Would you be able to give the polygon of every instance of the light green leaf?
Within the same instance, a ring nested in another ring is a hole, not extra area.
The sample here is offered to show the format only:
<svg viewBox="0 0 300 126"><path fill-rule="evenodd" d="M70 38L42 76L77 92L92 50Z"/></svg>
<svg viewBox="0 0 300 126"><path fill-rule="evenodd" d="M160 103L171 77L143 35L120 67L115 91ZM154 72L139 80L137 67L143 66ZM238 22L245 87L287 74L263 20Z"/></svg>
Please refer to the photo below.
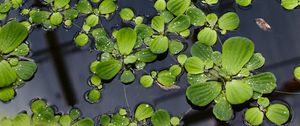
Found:
<svg viewBox="0 0 300 126"><path fill-rule="evenodd" d="M257 103L261 106L265 108L269 106L270 104L270 103L269 99L264 97L260 97L259 99L258 97Z"/></svg>
<svg viewBox="0 0 300 126"><path fill-rule="evenodd" d="M168 26L168 31L171 32L180 32L185 30L189 28L191 23L190 20L189 16L183 15L181 15L172 20Z"/></svg>
<svg viewBox="0 0 300 126"><path fill-rule="evenodd" d="M251 58L247 64L244 66L251 71L262 67L264 65L265 61L265 59L261 53L255 53Z"/></svg>
<svg viewBox="0 0 300 126"><path fill-rule="evenodd" d="M151 117L153 115L154 111L152 107L148 104L142 104L138 105L138 106L135 111L135 115L134 115L136 120L139 121L141 121Z"/></svg>
<svg viewBox="0 0 300 126"><path fill-rule="evenodd" d="M140 83L143 87L148 88L152 86L153 85L153 81L154 81L152 77L149 75L143 75L140 79Z"/></svg>
<svg viewBox="0 0 300 126"><path fill-rule="evenodd" d="M88 0L79 0L76 6L76 8L80 13L87 14L91 13L93 10L92 6Z"/></svg>
<svg viewBox="0 0 300 126"><path fill-rule="evenodd" d="M215 99L220 93L222 89L222 83L218 82L210 81L212 82L207 82L203 83L195 84L188 87L186 93L187 98L195 105L200 106L205 106L207 105Z"/></svg>
<svg viewBox="0 0 300 126"><path fill-rule="evenodd" d="M192 48L191 48L190 52L192 56L195 56L199 58L206 63L208 62L212 62L212 57L213 51L211 47L199 42L195 42L197 43L193 44Z"/></svg>
<svg viewBox="0 0 300 126"><path fill-rule="evenodd" d="M114 49L114 44L111 39L105 36L100 36L96 38L95 39L95 45L97 50L105 52L112 52Z"/></svg>
<svg viewBox="0 0 300 126"><path fill-rule="evenodd" d="M101 94L99 90L97 89L93 89L89 91L88 92L86 97L88 102L92 103L96 103L100 100L101 96Z"/></svg>
<svg viewBox="0 0 300 126"><path fill-rule="evenodd" d="M12 5L11 4L9 0L5 0L4 2L1 2L0 7L0 13L6 13L10 11L8 10L10 10Z"/></svg>
<svg viewBox="0 0 300 126"><path fill-rule="evenodd" d="M70 0L54 0L54 7L60 9L58 8L62 8L69 4Z"/></svg>
<svg viewBox="0 0 300 126"><path fill-rule="evenodd" d="M217 102L216 100L216 104L213 108L213 112L216 118L222 121L230 121L228 120L232 119L233 115L233 111L230 102L229 104L225 97L220 98Z"/></svg>
<svg viewBox="0 0 300 126"><path fill-rule="evenodd" d="M210 5L215 4L219 3L218 2L218 0L205 0L206 3Z"/></svg>
<svg viewBox="0 0 300 126"><path fill-rule="evenodd" d="M281 125L285 123L289 120L290 114L289 110L285 105L279 104L272 104L274 105L270 105L267 109L266 115L269 120L273 123L277 125Z"/></svg>
<svg viewBox="0 0 300 126"><path fill-rule="evenodd" d="M111 119L110 118L108 115L101 115L100 120L99 118L99 123L103 126L108 126L108 124L109 124Z"/></svg>
<svg viewBox="0 0 300 126"><path fill-rule="evenodd" d="M190 85L200 84L205 82L209 79L208 78L205 74L187 74L187 80Z"/></svg>
<svg viewBox="0 0 300 126"><path fill-rule="evenodd" d="M50 12L47 11L33 10L31 12L30 10L30 15L29 13L31 21L36 24L41 24L47 21L50 15Z"/></svg>
<svg viewBox="0 0 300 126"><path fill-rule="evenodd" d="M179 117L172 117L170 121L170 123L174 126L178 126L180 124L180 120Z"/></svg>
<svg viewBox="0 0 300 126"><path fill-rule="evenodd" d="M206 28L203 29L199 32L197 37L198 41L199 42L207 45L210 46L214 45L217 41L217 33L216 31L206 27Z"/></svg>
<svg viewBox="0 0 300 126"><path fill-rule="evenodd" d="M232 12L228 12L226 13L222 16L220 18L218 21L218 25L220 29L221 28L223 30L233 30L237 29L240 23L239 17L236 13Z"/></svg>
<svg viewBox="0 0 300 126"><path fill-rule="evenodd" d="M154 3L154 8L158 11L162 11L166 9L166 1L164 0L156 0L155 5Z"/></svg>
<svg viewBox="0 0 300 126"><path fill-rule="evenodd" d="M77 35L75 39L75 43L79 46L84 46L88 43L89 39L88 35L85 34L85 33L81 33Z"/></svg>
<svg viewBox="0 0 300 126"><path fill-rule="evenodd" d="M173 21L174 15L172 13L166 10L165 10L161 12L160 15L163 19L165 23L169 23L172 19Z"/></svg>
<svg viewBox="0 0 300 126"><path fill-rule="evenodd" d="M130 55L126 57L125 57L123 62L126 64L132 64L136 62L137 61L137 57L134 55Z"/></svg>
<svg viewBox="0 0 300 126"><path fill-rule="evenodd" d="M182 72L182 68L178 65L173 65L169 68L169 72L170 71L172 75L177 76Z"/></svg>
<svg viewBox="0 0 300 126"><path fill-rule="evenodd" d="M214 27L218 20L218 17L215 13L211 13L206 16L206 20L212 29Z"/></svg>
<svg viewBox="0 0 300 126"><path fill-rule="evenodd" d="M153 29L147 25L143 24L138 24L140 25L136 25L134 30L136 31L137 35L143 39L148 38L146 37L151 37L154 33Z"/></svg>
<svg viewBox="0 0 300 126"><path fill-rule="evenodd" d="M221 66L222 59L221 61L222 54L218 51L214 51L212 55L212 59L215 65L216 63L217 66Z"/></svg>
<svg viewBox="0 0 300 126"><path fill-rule="evenodd" d="M186 14L188 14L186 15L190 17L191 24L195 26L203 26L205 24L206 20L206 16L204 12L202 10L195 7L191 7L187 10Z"/></svg>
<svg viewBox="0 0 300 126"><path fill-rule="evenodd" d="M244 117L246 121L252 125L258 125L262 124L264 116L263 112L262 111L261 112L259 108L255 107L252 108L248 109L247 109L245 113L245 117Z"/></svg>
<svg viewBox="0 0 300 126"><path fill-rule="evenodd" d="M117 6L114 0L104 0L104 2L103 0L99 6L99 10L100 14L109 14L115 12L117 8Z"/></svg>
<svg viewBox="0 0 300 126"><path fill-rule="evenodd" d="M116 76L121 69L122 65L118 60L107 60L109 61L100 62L97 66L96 71L96 73L101 79L105 80L109 80Z"/></svg>
<svg viewBox="0 0 300 126"><path fill-rule="evenodd" d="M75 9L70 8L70 9L65 10L64 13L64 18L69 19L67 20L72 20L78 17L78 11Z"/></svg>
<svg viewBox="0 0 300 126"><path fill-rule="evenodd" d="M112 116L111 122L113 125L114 126L128 126L130 122L129 118L128 117L119 115L120 114L116 114Z"/></svg>
<svg viewBox="0 0 300 126"><path fill-rule="evenodd" d="M126 21L129 21L130 20L135 16L133 11L129 8L123 8L120 12L119 14L122 19Z"/></svg>
<svg viewBox="0 0 300 126"><path fill-rule="evenodd" d="M158 110L153 114L151 118L151 123L152 121L153 126L170 126L170 115L166 110L162 109L161 109L159 110Z"/></svg>
<svg viewBox="0 0 300 126"><path fill-rule="evenodd" d="M231 82L227 82L226 85L226 97L229 103L234 104L241 104L252 98L253 92L253 90L250 85L249 85L242 80L232 80Z"/></svg>
<svg viewBox="0 0 300 126"><path fill-rule="evenodd" d="M262 73L251 76L245 79L245 82L250 85L253 89L254 91L264 94L271 93L276 87L276 78L273 73L267 72L263 73Z"/></svg>
<svg viewBox="0 0 300 126"><path fill-rule="evenodd" d="M10 0L11 3L15 9L20 7L22 5L23 1L24 0Z"/></svg>
<svg viewBox="0 0 300 126"><path fill-rule="evenodd" d="M93 14L89 15L85 20L85 22L88 26L92 27L96 26L99 22L99 17L97 15Z"/></svg>
<svg viewBox="0 0 300 126"><path fill-rule="evenodd" d="M153 53L152 53L150 49L146 48L147 49L141 49L143 50L139 51L135 54L137 58L137 60L144 62L153 62L157 57L157 55Z"/></svg>
<svg viewBox="0 0 300 126"><path fill-rule="evenodd" d="M124 55L129 55L132 51L135 45L137 38L137 33L131 28L123 28L119 30L117 34L117 42L118 48L121 54Z"/></svg>
<svg viewBox="0 0 300 126"><path fill-rule="evenodd" d="M167 5L167 9L171 12L176 16L178 16L182 14L187 10L191 3L191 0L168 0Z"/></svg>
<svg viewBox="0 0 300 126"><path fill-rule="evenodd" d="M161 54L167 51L168 49L169 41L167 37L163 36L159 36L155 38L151 41L150 46L150 50L155 54Z"/></svg>
<svg viewBox="0 0 300 126"><path fill-rule="evenodd" d="M184 66L186 70L189 74L196 74L203 73L204 71L204 63L200 58L196 57L191 57L187 59L184 65Z"/></svg>
<svg viewBox="0 0 300 126"><path fill-rule="evenodd" d="M59 12L55 12L50 16L50 20L51 24L56 25L58 25L62 23L63 19L63 17L61 13Z"/></svg>
<svg viewBox="0 0 300 126"><path fill-rule="evenodd" d="M20 61L17 66L13 67L13 68L16 72L19 78L23 80L29 80L33 76L37 69L37 65L33 62L29 61Z"/></svg>
<svg viewBox="0 0 300 126"><path fill-rule="evenodd" d="M242 6L246 7L244 6L249 6L251 4L252 0L235 0L235 1L238 5Z"/></svg>
<svg viewBox="0 0 300 126"><path fill-rule="evenodd" d="M4 53L5 54L9 53L19 46L25 39L28 35L28 31L26 27L25 27L21 24L16 21L12 20L14 21L11 21L5 25L0 29L0 53Z"/></svg>
<svg viewBox="0 0 300 126"><path fill-rule="evenodd" d="M129 83L133 82L135 79L135 75L131 72L133 71L127 70L123 71L123 73L121 75L120 80L121 82L126 84Z"/></svg>
<svg viewBox="0 0 300 126"><path fill-rule="evenodd" d="M31 117L29 115L22 113L23 114L19 114L12 120L14 121L12 121L14 126L31 126Z"/></svg>
<svg viewBox="0 0 300 126"><path fill-rule="evenodd" d="M15 92L13 88L9 87L7 88L1 88L0 91L0 101L7 102L14 98L15 96Z"/></svg>
<svg viewBox="0 0 300 126"><path fill-rule="evenodd" d="M173 85L176 81L176 76L173 75L172 72L171 72L167 70L162 70L164 71L160 71L158 74L157 79L158 83L164 86L169 87Z"/></svg>
<svg viewBox="0 0 300 126"><path fill-rule="evenodd" d="M164 24L165 26L164 19L160 16L157 16L153 17L153 18L151 22L151 27L158 32L163 33L164 31L164 26L165 28Z"/></svg>
<svg viewBox="0 0 300 126"><path fill-rule="evenodd" d="M222 50L222 65L224 69L228 74L233 75L237 74L248 61L249 61L253 54L254 50L254 46L253 42L249 39L244 37L233 37L228 39L227 39L223 45Z"/></svg>
<svg viewBox="0 0 300 126"><path fill-rule="evenodd" d="M171 54L175 55L182 51L184 47L184 45L182 44L183 43L177 40L170 40L169 43L169 50Z"/></svg>
<svg viewBox="0 0 300 126"><path fill-rule="evenodd" d="M17 74L16 73L12 68L8 62L6 60L2 60L1 62L0 60L0 87L5 87L10 85L14 82L15 82L17 78Z"/></svg>
<svg viewBox="0 0 300 126"><path fill-rule="evenodd" d="M177 60L180 65L184 65L184 64L186 61L188 57L184 54L180 54L179 56L178 54Z"/></svg>
<svg viewBox="0 0 300 126"><path fill-rule="evenodd" d="M3 126L13 126L11 119L6 118L2 118L0 121L0 125Z"/></svg>
<svg viewBox="0 0 300 126"><path fill-rule="evenodd" d="M296 79L300 80L300 67L299 66L295 68L294 71L294 75Z"/></svg>
<svg viewBox="0 0 300 126"><path fill-rule="evenodd" d="M281 0L281 5L286 9L291 10L295 8L299 5L299 0Z"/></svg>
<svg viewBox="0 0 300 126"><path fill-rule="evenodd" d="M72 121L72 118L68 115L62 115L60 119L59 120L59 124L60 122L61 126L70 126Z"/></svg>
<svg viewBox="0 0 300 126"><path fill-rule="evenodd" d="M94 126L94 122L93 119L89 118L83 118L85 119L81 119L72 125L73 126Z"/></svg>

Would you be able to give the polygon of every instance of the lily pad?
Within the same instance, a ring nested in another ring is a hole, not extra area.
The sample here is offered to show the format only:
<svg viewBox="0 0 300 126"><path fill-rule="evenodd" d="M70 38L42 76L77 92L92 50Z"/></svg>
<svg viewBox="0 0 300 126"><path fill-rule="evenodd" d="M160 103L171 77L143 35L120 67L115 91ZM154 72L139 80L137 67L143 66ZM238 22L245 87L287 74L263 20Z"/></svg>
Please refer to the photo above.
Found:
<svg viewBox="0 0 300 126"><path fill-rule="evenodd" d="M240 23L239 17L236 13L232 12L228 12L226 13L222 16L219 18L218 23L219 28L221 28L223 30L233 30L237 29Z"/></svg>
<svg viewBox="0 0 300 126"><path fill-rule="evenodd" d="M285 105L279 104L272 104L274 105L270 105L267 109L266 115L269 120L273 123L279 125L281 125L285 123L289 120L290 114L289 110Z"/></svg>
<svg viewBox="0 0 300 126"><path fill-rule="evenodd" d="M169 41L168 38L164 36L159 36L155 38L151 41L150 46L150 50L155 54L161 54L167 51L168 49L169 43L168 45Z"/></svg>
<svg viewBox="0 0 300 126"><path fill-rule="evenodd" d="M191 0L168 0L167 5L167 9L171 12L176 16L178 16L182 14L187 10L191 3Z"/></svg>
<svg viewBox="0 0 300 126"><path fill-rule="evenodd" d="M170 114L165 110L162 109L158 110L153 114L151 118L151 123L152 121L153 126L170 126L170 118L171 120Z"/></svg>
<svg viewBox="0 0 300 126"><path fill-rule="evenodd" d="M276 87L276 78L273 73L268 72L264 72L266 73L257 74L249 77L245 79L245 82L250 85L253 89L254 91L264 94L271 93Z"/></svg>
<svg viewBox="0 0 300 126"><path fill-rule="evenodd" d="M216 31L211 29L212 28L205 28L203 29L199 32L197 37L198 41L199 42L209 46L213 46L217 41L217 33Z"/></svg>
<svg viewBox="0 0 300 126"><path fill-rule="evenodd" d="M16 73L12 68L8 62L6 60L2 60L1 62L0 60L0 87L5 87L10 85L14 82L15 82L17 78L17 74Z"/></svg>
<svg viewBox="0 0 300 126"><path fill-rule="evenodd" d="M148 104L144 104L145 103L138 105L138 106L135 111L135 115L134 116L137 121L141 121L151 117L153 115L154 111L152 107Z"/></svg>
<svg viewBox="0 0 300 126"><path fill-rule="evenodd" d="M258 125L262 124L264 116L263 112L262 111L261 112L259 108L255 107L252 108L248 109L247 109L245 113L245 120L252 125Z"/></svg>
<svg viewBox="0 0 300 126"><path fill-rule="evenodd" d="M254 50L254 46L253 42L249 39L244 37L233 37L228 39L227 39L223 45L222 52L222 65L224 69L228 74L233 75L237 74L248 61L249 61L253 54Z"/></svg>
<svg viewBox="0 0 300 126"><path fill-rule="evenodd" d="M241 104L252 98L253 92L253 90L250 85L249 85L242 80L233 80L231 81L226 83L226 97L229 103L234 104Z"/></svg>
<svg viewBox="0 0 300 126"><path fill-rule="evenodd" d="M211 102L219 95L222 90L222 83L218 82L210 81L212 82L208 82L197 84L192 85L187 88L186 95L189 100L195 105L200 106L205 106L209 104Z"/></svg>
<svg viewBox="0 0 300 126"><path fill-rule="evenodd" d="M17 66L13 67L13 68L16 72L19 78L23 80L29 80L33 76L37 69L37 65L33 62L29 61L20 61Z"/></svg>
<svg viewBox="0 0 300 126"><path fill-rule="evenodd" d="M96 74L102 79L105 80L109 80L116 76L121 69L122 65L118 60L107 60L109 61L104 61L99 63L97 66L96 70Z"/></svg>
<svg viewBox="0 0 300 126"><path fill-rule="evenodd" d="M190 20L189 16L183 15L181 15L172 20L168 26L168 31L171 32L180 32L185 30L189 28L191 23Z"/></svg>
<svg viewBox="0 0 300 126"><path fill-rule="evenodd" d="M21 24L16 21L12 20L14 21L11 21L2 27L0 31L0 53L2 53L6 54L11 52L16 48L26 39L28 35L28 31L26 27L25 27Z"/></svg>
<svg viewBox="0 0 300 126"><path fill-rule="evenodd" d="M204 63L200 58L196 57L191 57L187 59L184 65L184 66L186 70L189 74L199 74L204 72Z"/></svg>
<svg viewBox="0 0 300 126"><path fill-rule="evenodd" d="M135 45L137 38L137 33L131 28L123 28L119 30L117 34L117 42L118 48L121 54L124 55L129 55L132 51Z"/></svg>

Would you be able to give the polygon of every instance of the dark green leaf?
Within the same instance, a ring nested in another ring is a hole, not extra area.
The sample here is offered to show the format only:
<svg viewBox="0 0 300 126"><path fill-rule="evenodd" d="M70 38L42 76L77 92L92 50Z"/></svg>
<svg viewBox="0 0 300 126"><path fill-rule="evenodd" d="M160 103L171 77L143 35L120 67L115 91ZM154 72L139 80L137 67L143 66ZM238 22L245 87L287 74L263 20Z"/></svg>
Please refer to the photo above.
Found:
<svg viewBox="0 0 300 126"><path fill-rule="evenodd" d="M101 79L105 80L109 80L116 76L121 69L122 65L118 60L107 60L109 61L100 62L97 66L96 71L96 73Z"/></svg>
<svg viewBox="0 0 300 126"><path fill-rule="evenodd" d="M16 72L19 78L23 80L29 80L33 76L37 69L37 65L33 62L29 61L20 61L17 66L13 67L13 68Z"/></svg>
<svg viewBox="0 0 300 126"><path fill-rule="evenodd" d="M168 31L171 32L180 32L185 30L189 28L191 23L190 20L189 16L183 15L181 15L172 20L168 26Z"/></svg>
<svg viewBox="0 0 300 126"><path fill-rule="evenodd" d="M168 112L165 110L161 109L159 110L158 110L153 114L151 118L151 123L152 121L153 126L170 126L170 116Z"/></svg>
<svg viewBox="0 0 300 126"><path fill-rule="evenodd" d="M2 60L1 62L0 60L0 87L5 87L10 85L14 82L15 82L17 78L17 74L16 73L12 68L8 62L6 60Z"/></svg>

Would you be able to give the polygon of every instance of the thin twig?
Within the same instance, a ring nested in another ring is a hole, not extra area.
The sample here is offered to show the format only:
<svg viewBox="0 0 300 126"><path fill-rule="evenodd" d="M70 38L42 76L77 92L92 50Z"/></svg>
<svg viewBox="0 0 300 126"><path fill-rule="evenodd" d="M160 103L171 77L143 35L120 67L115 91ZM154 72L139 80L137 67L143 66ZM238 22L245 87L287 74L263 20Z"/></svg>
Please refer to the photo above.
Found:
<svg viewBox="0 0 300 126"><path fill-rule="evenodd" d="M283 94L294 95L300 95L300 92L292 92L280 91L276 91L274 92Z"/></svg>
<svg viewBox="0 0 300 126"><path fill-rule="evenodd" d="M187 114L191 111L194 110L190 107L181 117L180 120L182 120L186 114Z"/></svg>

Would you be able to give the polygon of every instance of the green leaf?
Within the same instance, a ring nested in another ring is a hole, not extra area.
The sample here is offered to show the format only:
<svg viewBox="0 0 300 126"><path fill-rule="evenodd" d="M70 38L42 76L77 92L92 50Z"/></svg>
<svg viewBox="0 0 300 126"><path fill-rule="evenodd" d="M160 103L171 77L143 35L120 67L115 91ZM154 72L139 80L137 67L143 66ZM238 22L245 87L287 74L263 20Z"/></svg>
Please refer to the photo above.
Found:
<svg viewBox="0 0 300 126"><path fill-rule="evenodd" d="M113 115L111 121L112 124L114 124L114 126L128 126L130 122L128 121L130 121L128 117L119 115L120 114L115 114L117 115Z"/></svg>
<svg viewBox="0 0 300 126"><path fill-rule="evenodd" d="M147 25L143 24L138 24L140 25L136 25L134 30L136 31L137 35L143 39L148 38L146 37L151 37L154 33L153 29Z"/></svg>
<svg viewBox="0 0 300 126"><path fill-rule="evenodd" d="M222 83L218 82L210 81L212 82L207 82L203 83L195 84L188 87L186 93L187 98L195 105L200 106L205 106L207 105L215 99L220 93L222 89Z"/></svg>
<svg viewBox="0 0 300 126"><path fill-rule="evenodd" d="M100 14L108 14L112 13L116 11L117 7L116 2L115 4L114 0L104 0L104 2L103 0L99 6L99 10Z"/></svg>
<svg viewBox="0 0 300 126"><path fill-rule="evenodd" d="M217 41L217 33L216 31L206 27L206 28L203 29L199 32L197 37L198 41L199 42L204 44L210 46L214 45Z"/></svg>
<svg viewBox="0 0 300 126"><path fill-rule="evenodd" d="M160 13L160 17L162 17L165 23L169 23L172 19L173 21L174 15L172 13L166 10L165 10Z"/></svg>
<svg viewBox="0 0 300 126"><path fill-rule="evenodd" d="M126 57L125 57L123 62L126 64L132 64L136 62L137 61L137 57L134 55L130 55Z"/></svg>
<svg viewBox="0 0 300 126"><path fill-rule="evenodd" d="M164 71L160 71L158 74L157 79L158 83L164 86L169 87L173 85L176 81L176 76L173 75L172 72L171 72L167 70L162 70Z"/></svg>
<svg viewBox="0 0 300 126"><path fill-rule="evenodd" d="M57 8L62 8L68 5L70 1L71 0L54 0L54 7Z"/></svg>
<svg viewBox="0 0 300 126"><path fill-rule="evenodd" d="M95 45L97 50L105 52L112 52L114 49L114 44L111 39L105 36L102 36L95 38Z"/></svg>
<svg viewBox="0 0 300 126"><path fill-rule="evenodd" d="M129 55L132 51L135 45L137 38L137 33L131 28L123 28L119 30L117 34L117 42L118 48L121 54L124 55Z"/></svg>
<svg viewBox="0 0 300 126"><path fill-rule="evenodd" d="M75 39L75 43L79 46L84 46L88 43L89 39L88 35L85 34L85 33L81 33L77 35Z"/></svg>
<svg viewBox="0 0 300 126"><path fill-rule="evenodd" d="M161 110L158 110L153 114L151 118L151 123L152 121L153 126L170 126L170 117L169 113L165 110L163 109L159 109Z"/></svg>
<svg viewBox="0 0 300 126"><path fill-rule="evenodd" d="M59 124L60 122L61 126L70 126L72 121L72 118L68 115L62 115L60 119L59 120Z"/></svg>
<svg viewBox="0 0 300 126"><path fill-rule="evenodd" d="M191 3L191 0L168 0L167 5L167 9L171 12L176 16L178 16L182 14L187 10Z"/></svg>
<svg viewBox="0 0 300 126"><path fill-rule="evenodd" d="M100 120L99 118L99 123L103 126L107 126L110 122L111 119L110 118L108 115L101 115Z"/></svg>
<svg viewBox="0 0 300 126"><path fill-rule="evenodd" d="M187 74L187 80L190 85L201 84L207 81L208 79L208 77L204 74Z"/></svg>
<svg viewBox="0 0 300 126"><path fill-rule="evenodd" d="M191 23L190 20L189 16L183 15L181 15L172 20L168 26L168 31L171 32L180 32L185 30L189 28Z"/></svg>
<svg viewBox="0 0 300 126"><path fill-rule="evenodd" d="M253 94L253 90L250 85L249 85L242 80L232 80L231 82L227 82L226 85L226 97L229 103L234 104L240 104L245 102L251 98Z"/></svg>
<svg viewBox="0 0 300 126"><path fill-rule="evenodd" d="M73 120L74 120L78 119L81 115L81 111L77 108L72 108L69 112L69 114L72 119Z"/></svg>
<svg viewBox="0 0 300 126"><path fill-rule="evenodd" d="M63 19L63 15L59 12L55 12L50 16L50 20L51 24L56 25L58 25L62 23Z"/></svg>
<svg viewBox="0 0 300 126"><path fill-rule="evenodd" d="M0 29L0 53L2 53L6 54L11 52L16 48L26 39L28 35L28 31L26 27L25 27L21 24L16 21L12 20L14 21L11 21L5 25Z"/></svg>
<svg viewBox="0 0 300 126"><path fill-rule="evenodd" d="M236 3L241 6L249 6L251 4L252 0L235 0Z"/></svg>
<svg viewBox="0 0 300 126"><path fill-rule="evenodd" d="M138 106L135 111L135 115L134 116L137 121L141 121L151 117L153 115L154 111L152 107L148 104L142 104L138 105Z"/></svg>
<svg viewBox="0 0 300 126"><path fill-rule="evenodd" d="M87 97L88 102L92 103L96 103L100 100L101 96L101 95L100 91L96 89L91 89L93 90L88 91L87 95L86 99Z"/></svg>
<svg viewBox="0 0 300 126"><path fill-rule="evenodd" d="M202 10L195 7L190 7L186 12L187 16L191 17L190 18L191 24L195 26L203 26L205 24L206 20L206 16L204 12Z"/></svg>
<svg viewBox="0 0 300 126"><path fill-rule="evenodd" d="M206 20L212 29L214 27L218 20L218 17L215 13L211 13L206 16Z"/></svg>
<svg viewBox="0 0 300 126"><path fill-rule="evenodd" d="M245 113L245 117L244 117L246 121L252 125L258 125L262 124L264 116L263 112L262 111L261 112L259 108L255 107L252 108L248 109L247 109Z"/></svg>
<svg viewBox="0 0 300 126"><path fill-rule="evenodd" d="M0 7L0 13L6 13L10 11L8 10L10 10L12 5L11 4L9 0L5 0L4 2L1 2Z"/></svg>
<svg viewBox="0 0 300 126"><path fill-rule="evenodd" d="M204 63L200 58L196 57L191 57L187 59L184 65L184 66L186 70L189 74L196 74L203 73L204 71Z"/></svg>
<svg viewBox="0 0 300 126"><path fill-rule="evenodd" d="M70 8L70 9L65 10L64 13L64 18L69 19L67 20L72 20L78 17L78 11L75 9Z"/></svg>
<svg viewBox="0 0 300 126"><path fill-rule="evenodd" d="M152 77L149 75L143 75L140 79L140 83L143 87L148 88L152 86L153 85L153 81L154 81Z"/></svg>
<svg viewBox="0 0 300 126"><path fill-rule="evenodd" d="M91 13L93 10L92 6L88 0L79 0L76 6L76 8L80 13L87 14Z"/></svg>
<svg viewBox="0 0 300 126"><path fill-rule="evenodd" d="M153 52L155 54L161 54L167 51L168 49L169 41L167 37L163 36L159 36L157 37L152 40L150 44L150 48L151 52Z"/></svg>
<svg viewBox="0 0 300 126"><path fill-rule="evenodd" d="M178 126L180 124L180 120L179 117L172 117L170 121L170 123L174 126Z"/></svg>
<svg viewBox="0 0 300 126"><path fill-rule="evenodd" d="M8 102L9 101L15 97L15 92L13 88L9 87L7 88L1 88L0 91L0 100L4 102Z"/></svg>
<svg viewBox="0 0 300 126"><path fill-rule="evenodd" d="M88 26L92 27L96 26L99 22L99 17L97 15L93 14L89 15L85 20L85 22Z"/></svg>
<svg viewBox="0 0 300 126"><path fill-rule="evenodd" d="M217 4L218 2L218 0L205 0L206 3L210 5Z"/></svg>
<svg viewBox="0 0 300 126"><path fill-rule="evenodd" d="M164 31L165 24L164 21L163 17L159 16L155 16L155 18L154 16L151 22L151 27L158 32L163 33Z"/></svg>
<svg viewBox="0 0 300 126"><path fill-rule="evenodd" d="M192 56L195 56L201 59L202 61L207 62L212 62L212 57L213 51L211 47L199 42L197 42L194 44L193 45L190 51L190 52Z"/></svg>
<svg viewBox="0 0 300 126"><path fill-rule="evenodd" d="M33 76L37 69L37 65L33 62L29 61L20 61L17 66L13 67L13 68L16 72L19 78L23 80L28 80L33 77Z"/></svg>
<svg viewBox="0 0 300 126"><path fill-rule="evenodd" d="M34 114L38 114L42 109L47 107L47 105L45 101L40 99L36 99L38 100L35 100L31 103L30 108L31 106L31 110Z"/></svg>
<svg viewBox="0 0 300 126"><path fill-rule="evenodd" d="M222 121L230 121L228 120L232 119L233 115L233 111L230 102L229 104L225 97L220 98L217 102L216 100L216 104L213 108L213 112L216 118Z"/></svg>
<svg viewBox="0 0 300 126"><path fill-rule="evenodd" d="M120 12L119 14L122 19L126 21L129 21L130 20L135 16L133 11L129 8L123 8Z"/></svg>
<svg viewBox="0 0 300 126"><path fill-rule="evenodd" d="M299 5L299 0L281 0L281 5L286 9L291 10L295 8Z"/></svg>
<svg viewBox="0 0 300 126"><path fill-rule="evenodd" d="M31 21L36 24L41 24L47 21L50 15L50 12L47 11L33 10L31 12L30 10L30 15L29 13Z"/></svg>
<svg viewBox="0 0 300 126"><path fill-rule="evenodd" d="M294 71L294 75L296 79L300 80L300 67L299 66L295 68Z"/></svg>
<svg viewBox="0 0 300 126"><path fill-rule="evenodd" d="M250 85L253 89L254 91L264 94L271 93L276 87L276 78L273 73L268 72L264 72L266 73L257 74L249 77L245 79L245 82Z"/></svg>
<svg viewBox="0 0 300 126"><path fill-rule="evenodd" d="M178 54L177 60L180 65L184 65L185 61L186 63L187 57L185 54L180 54L179 56Z"/></svg>
<svg viewBox="0 0 300 126"><path fill-rule="evenodd" d="M131 72L133 71L127 70L123 71L123 73L121 75L120 80L121 82L126 84L129 83L133 82L135 79L135 75Z"/></svg>
<svg viewBox="0 0 300 126"><path fill-rule="evenodd" d="M184 45L182 44L183 43L177 40L170 40L169 43L169 50L171 54L175 55L182 51L184 47Z"/></svg>
<svg viewBox="0 0 300 126"><path fill-rule="evenodd" d="M281 125L285 123L289 120L290 113L288 108L284 105L280 104L272 104L274 105L270 105L267 109L266 115L269 120L273 123L279 125Z"/></svg>
<svg viewBox="0 0 300 126"><path fill-rule="evenodd" d="M12 121L14 126L31 126L31 117L29 115L22 113L23 114L19 114L12 120L14 121Z"/></svg>
<svg viewBox="0 0 300 126"><path fill-rule="evenodd" d="M222 16L220 18L218 21L218 25L220 29L221 28L223 30L233 30L237 29L240 23L239 17L236 13L232 12L228 12L226 13Z"/></svg>
<svg viewBox="0 0 300 126"><path fill-rule="evenodd" d="M173 65L169 68L169 72L170 71L172 75L176 76L180 75L181 71L182 73L182 68L178 65Z"/></svg>
<svg viewBox="0 0 300 126"><path fill-rule="evenodd" d="M94 121L90 118L83 118L85 119L81 119L72 125L73 126L94 126Z"/></svg>
<svg viewBox="0 0 300 126"><path fill-rule="evenodd" d="M166 9L166 1L164 0L156 0L155 5L154 3L154 8L158 11L162 11Z"/></svg>
<svg viewBox="0 0 300 126"><path fill-rule="evenodd" d="M2 60L1 62L0 60L0 87L5 87L10 85L14 82L15 82L17 78L17 74L16 73L12 68L8 62L6 60Z"/></svg>
<svg viewBox="0 0 300 126"><path fill-rule="evenodd" d="M147 49L141 49L143 50L139 51L135 54L137 58L137 60L144 62L153 62L157 57L157 55L153 53L152 53L150 49L146 48Z"/></svg>
<svg viewBox="0 0 300 126"><path fill-rule="evenodd" d="M6 118L2 118L0 121L0 125L3 126L13 126L11 119Z"/></svg>
<svg viewBox="0 0 300 126"><path fill-rule="evenodd" d="M265 108L269 106L270 104L270 103L269 99L264 97L260 97L259 99L258 97L257 103L261 106Z"/></svg>
<svg viewBox="0 0 300 126"><path fill-rule="evenodd" d="M102 79L105 80L109 80L116 76L121 69L122 65L118 60L107 60L109 61L104 61L99 63L97 66L96 70L96 74Z"/></svg>
<svg viewBox="0 0 300 126"><path fill-rule="evenodd" d="M217 66L221 66L221 65L222 59L221 61L222 57L221 59L222 55L219 51L214 51L212 55L212 59L215 65L216 63Z"/></svg>
<svg viewBox="0 0 300 126"><path fill-rule="evenodd" d="M233 37L228 39L227 39L223 45L222 50L222 65L224 69L228 74L233 75L237 74L248 61L249 61L253 54L254 50L254 46L253 42L249 39L244 37Z"/></svg>
<svg viewBox="0 0 300 126"><path fill-rule="evenodd" d="M261 53L255 53L251 58L247 64L244 66L251 71L262 67L264 65L265 61L265 59Z"/></svg>

